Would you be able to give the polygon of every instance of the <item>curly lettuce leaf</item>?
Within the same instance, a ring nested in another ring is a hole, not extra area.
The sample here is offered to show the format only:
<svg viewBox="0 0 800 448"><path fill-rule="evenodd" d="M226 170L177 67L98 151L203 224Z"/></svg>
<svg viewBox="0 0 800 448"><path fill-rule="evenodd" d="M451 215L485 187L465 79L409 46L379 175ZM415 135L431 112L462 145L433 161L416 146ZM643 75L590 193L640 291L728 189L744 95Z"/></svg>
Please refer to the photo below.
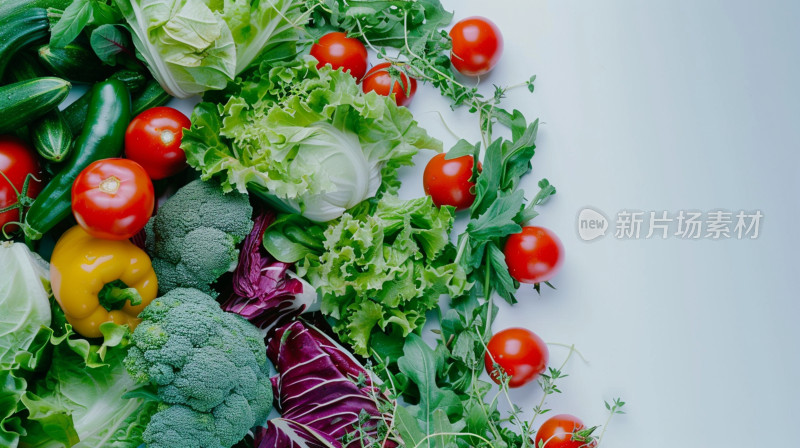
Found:
<svg viewBox="0 0 800 448"><path fill-rule="evenodd" d="M436 207L429 196L407 201L388 195L375 204L366 203L326 225L315 224L295 215L279 219L264 235L264 246L278 260L296 262L298 275L307 279L322 296L321 311L336 320L334 328L341 340L353 346L355 354L369 356L372 336L378 332L402 338L421 328L425 321L425 312L438 306L438 299L442 294L461 295L468 286L464 269L455 263L455 249L448 239L454 218L453 207Z"/></svg>
<svg viewBox="0 0 800 448"><path fill-rule="evenodd" d="M308 58L274 66L263 64L246 79L238 83L238 93L219 106L208 103L200 103L193 112L191 129L184 132L182 145L189 164L201 171L204 179L219 176L226 191L234 189L244 192L248 189L264 196L283 209L298 213L314 221L322 222L337 218L346 210L379 193L393 193L399 186L396 168L412 164L411 158L421 149L441 150L441 142L431 137L419 126L407 109L397 106L392 99L371 92L364 94L351 75L325 67L316 69L316 59Z"/></svg>

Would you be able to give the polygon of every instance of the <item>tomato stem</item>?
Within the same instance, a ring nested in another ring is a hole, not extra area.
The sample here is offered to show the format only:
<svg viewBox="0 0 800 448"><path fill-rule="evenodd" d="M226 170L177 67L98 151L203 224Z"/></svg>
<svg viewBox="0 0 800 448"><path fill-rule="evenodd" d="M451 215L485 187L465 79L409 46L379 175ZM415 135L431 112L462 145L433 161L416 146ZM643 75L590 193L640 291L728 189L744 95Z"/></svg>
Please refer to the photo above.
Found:
<svg viewBox="0 0 800 448"><path fill-rule="evenodd" d="M0 231L7 240L11 238L5 230L5 227L10 224L15 224L23 228L24 224L24 216L25 208L31 206L34 200L34 199L27 196L31 178L32 179L37 182L42 182L31 173L27 174L23 183L22 191L19 191L4 172L0 169L0 175L6 180L13 190L17 198L17 202L6 207L0 208L0 214L16 209L18 209L18 215L19 221L9 222L3 225ZM25 235L26 243L31 250L35 249L26 232Z"/></svg>
<svg viewBox="0 0 800 448"><path fill-rule="evenodd" d="M101 181L98 188L104 193L111 194L115 194L119 189L121 185L121 180L115 176L111 176Z"/></svg>

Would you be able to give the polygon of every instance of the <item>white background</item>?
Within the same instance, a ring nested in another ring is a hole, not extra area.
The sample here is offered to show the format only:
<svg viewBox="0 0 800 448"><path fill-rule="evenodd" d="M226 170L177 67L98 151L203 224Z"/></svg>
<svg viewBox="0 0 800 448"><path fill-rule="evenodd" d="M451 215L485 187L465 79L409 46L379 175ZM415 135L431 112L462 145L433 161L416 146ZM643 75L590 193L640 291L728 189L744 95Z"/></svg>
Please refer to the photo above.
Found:
<svg viewBox="0 0 800 448"><path fill-rule="evenodd" d="M800 136L800 3L788 1L660 0L555 1L471 0L442 2L460 18L480 14L497 22L505 37L504 57L482 86L515 84L537 74L535 94L520 90L510 94L509 104L542 121L533 170L526 183L531 198L541 177L548 177L559 191L533 222L554 229L564 242L567 263L553 282L559 290L543 289L540 297L529 288L519 294L520 303L513 308L503 305L494 330L512 326L527 326L549 342L575 343L591 363L571 359L560 395L547 401L554 413L573 413L592 426L606 421L603 401L622 396L629 414L615 417L604 440L605 447L740 447L793 446L800 408L799 295L796 291L800 184L797 153ZM613 219L619 210L762 210L761 236L755 240L615 240ZM434 111L442 111L448 126L465 139L479 140L476 116L452 112L431 88L423 87L410 105L418 120L448 147L455 142ZM586 205L602 210L612 221L608 236L587 244L577 237L577 212ZM428 155L406 176L403 193L409 197L422 195L420 175ZM538 403L541 392L535 384L514 391L515 402L528 410ZM552 348L550 364L559 365L567 350Z"/></svg>
<svg viewBox="0 0 800 448"><path fill-rule="evenodd" d="M548 342L575 344L590 361L588 365L573 357L565 370L571 375L560 383L563 393L547 400L554 413L574 413L590 425L602 425L607 415L602 401L622 396L629 414L615 417L602 445L613 448L794 446L796 419L800 414L799 299L796 291L799 211L798 144L800 137L800 26L800 4L787 1L695 0L442 1L459 19L471 15L485 15L497 23L505 36L505 53L498 66L481 85L490 93L492 84L510 85L538 75L534 95L522 89L511 93L508 104L541 121L534 171L525 182L532 198L539 178L548 177L559 191L533 223L554 229L566 247L565 266L553 282L558 290L523 288L513 309L502 303L494 331L511 326L529 327ZM614 216L621 210L761 210L764 216L757 240L618 240L613 237ZM479 140L476 116L449 110L448 103L429 87L422 86L410 106L420 123L449 147L457 140L446 131L436 110L461 138ZM587 244L577 237L577 213L587 205L603 211L612 220L608 236ZM421 172L430 154L423 154L415 168L404 170L404 197L422 196ZM541 391L533 384L513 392L515 403L529 411L541 399ZM555 346L551 351L551 364L558 367L567 351ZM188 102L179 107L189 113Z"/></svg>

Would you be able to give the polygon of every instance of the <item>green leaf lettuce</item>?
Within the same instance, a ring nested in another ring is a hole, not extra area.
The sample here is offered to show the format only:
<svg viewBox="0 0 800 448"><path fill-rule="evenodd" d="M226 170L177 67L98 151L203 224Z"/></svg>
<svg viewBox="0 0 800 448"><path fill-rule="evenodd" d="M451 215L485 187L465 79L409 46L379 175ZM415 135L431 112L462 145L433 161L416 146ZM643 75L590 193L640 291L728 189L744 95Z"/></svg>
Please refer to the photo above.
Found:
<svg viewBox="0 0 800 448"><path fill-rule="evenodd" d="M303 24L307 19L300 0L228 0L222 1L200 0L116 0L115 2L131 29L134 45L156 79L173 96L184 98L209 90L223 89L235 76L249 66L266 48L298 39L295 27Z"/></svg>
<svg viewBox="0 0 800 448"><path fill-rule="evenodd" d="M308 280L322 296L321 312L337 320L334 329L343 341L353 346L356 353L365 356L370 354L370 341L374 334L381 333L398 338L406 337L423 326L426 312L437 307L439 298L443 293L458 297L468 286L464 271L454 262L455 249L447 238L455 217L452 207L437 208L428 197L406 201L387 195L375 204L367 202L326 225L314 224L297 215L280 219L267 230L264 240L267 251L283 262L296 262L297 273ZM322 246L309 241L308 235L321 235Z"/></svg>
<svg viewBox="0 0 800 448"><path fill-rule="evenodd" d="M266 198L279 208L300 214L314 221L322 222L334 219L366 199L398 189L397 168L412 163L411 158L421 149L441 150L441 143L431 137L419 126L407 109L397 106L392 99L372 92L364 94L352 75L325 67L317 70L315 58L307 58L272 67L265 63L249 77L237 84L238 92L221 105L201 103L193 111L191 129L184 132L182 147L190 164L202 172L203 179L219 176L226 191L234 189L244 192L248 189Z"/></svg>
<svg viewBox="0 0 800 448"><path fill-rule="evenodd" d="M151 416L156 410L157 402L146 398L148 394L128 373L123 363L129 342L130 330L126 327L104 322L100 328L104 338L102 345L93 345L83 339L74 338L71 327L67 324L65 334L58 336L51 334L52 362L45 376L32 382L21 399L22 404L29 414L22 425L25 433L20 439L21 445L27 447L48 447L75 446L89 448L138 446L142 440L142 433Z"/></svg>

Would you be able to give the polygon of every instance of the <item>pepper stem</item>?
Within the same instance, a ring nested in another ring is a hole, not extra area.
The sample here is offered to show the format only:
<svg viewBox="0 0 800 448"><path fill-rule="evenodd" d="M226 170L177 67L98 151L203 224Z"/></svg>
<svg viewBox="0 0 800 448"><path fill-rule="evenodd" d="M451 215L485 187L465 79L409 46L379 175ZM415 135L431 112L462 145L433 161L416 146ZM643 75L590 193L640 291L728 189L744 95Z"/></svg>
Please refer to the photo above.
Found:
<svg viewBox="0 0 800 448"><path fill-rule="evenodd" d="M98 294L99 304L109 311L122 309L126 302L130 301L132 306L140 305L142 301L140 294L135 288L128 287L123 281L118 279L105 284Z"/></svg>

